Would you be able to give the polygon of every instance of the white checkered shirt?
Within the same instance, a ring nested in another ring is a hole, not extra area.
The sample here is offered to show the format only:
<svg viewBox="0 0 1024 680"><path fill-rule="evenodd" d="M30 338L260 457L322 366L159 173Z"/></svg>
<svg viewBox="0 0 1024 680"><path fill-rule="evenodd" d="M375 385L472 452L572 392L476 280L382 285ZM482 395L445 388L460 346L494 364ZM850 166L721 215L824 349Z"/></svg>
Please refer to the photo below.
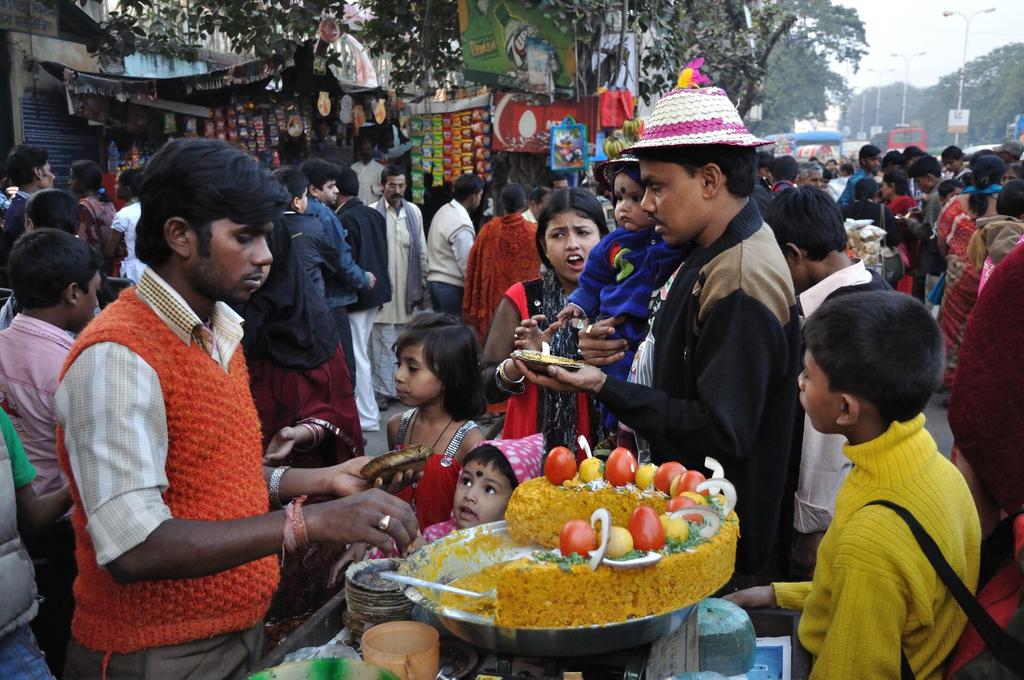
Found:
<svg viewBox="0 0 1024 680"><path fill-rule="evenodd" d="M87 347L72 364L54 396L55 415L65 432L65 441L74 482L80 494L99 565L104 566L141 543L171 514L161 495L168 485L165 469L168 441L165 406L158 375L142 358L121 344L106 342ZM141 277L136 293L185 344L190 346L203 322L168 283L147 267ZM242 319L225 304L218 301L210 318L214 343L209 354L226 370L242 339Z"/></svg>

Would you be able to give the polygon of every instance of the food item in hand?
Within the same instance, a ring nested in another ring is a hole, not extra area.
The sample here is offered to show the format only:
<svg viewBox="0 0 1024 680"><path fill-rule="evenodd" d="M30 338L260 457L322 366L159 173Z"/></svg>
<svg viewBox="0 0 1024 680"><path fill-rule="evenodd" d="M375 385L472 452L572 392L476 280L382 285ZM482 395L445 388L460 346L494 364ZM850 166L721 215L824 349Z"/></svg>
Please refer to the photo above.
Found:
<svg viewBox="0 0 1024 680"><path fill-rule="evenodd" d="M634 550L634 544L632 536L626 528L623 527L611 526L609 541L607 548L606 557L615 558L619 558Z"/></svg>
<svg viewBox="0 0 1024 680"><path fill-rule="evenodd" d="M629 523L629 531L632 536L635 549L644 551L653 550L659 550L665 545L665 532L658 515L654 510L646 506L639 506L634 511Z"/></svg>
<svg viewBox="0 0 1024 680"><path fill-rule="evenodd" d="M655 488L664 493L670 493L671 484L674 479L685 472L686 468L680 463L674 461L670 461L660 465L655 476Z"/></svg>
<svg viewBox="0 0 1024 680"><path fill-rule="evenodd" d="M544 465L544 473L547 480L552 484L558 486L567 481L575 477L577 473L576 463L574 454L567 448L563 446L556 446L549 452Z"/></svg>
<svg viewBox="0 0 1024 680"><path fill-rule="evenodd" d="M584 460L579 466L579 477L582 482L587 483L603 478L603 463L597 457L591 457Z"/></svg>
<svg viewBox="0 0 1024 680"><path fill-rule="evenodd" d="M585 363L564 357L530 350L515 350L511 355L511 359L522 361L532 370L547 375L547 366L557 366L573 372L587 365Z"/></svg>
<svg viewBox="0 0 1024 680"><path fill-rule="evenodd" d="M609 457L605 467L605 478L612 484L616 486L624 486L634 481L637 468L637 463L636 459L631 452L627 449L620 447L613 450Z"/></svg>
<svg viewBox="0 0 1024 680"><path fill-rule="evenodd" d="M374 458L360 469L360 475L363 479L372 482L380 477L386 485L399 473L422 471L433 451L426 445L419 444L393 450Z"/></svg>
<svg viewBox="0 0 1024 680"><path fill-rule="evenodd" d="M597 547L596 531L586 520L571 520L565 524L560 534L559 548L562 555L567 556L574 553L588 559L591 551Z"/></svg>
<svg viewBox="0 0 1024 680"><path fill-rule="evenodd" d="M658 466L653 464L648 463L639 466L635 474L634 482L637 487L643 489L653 488L656 474L658 470Z"/></svg>

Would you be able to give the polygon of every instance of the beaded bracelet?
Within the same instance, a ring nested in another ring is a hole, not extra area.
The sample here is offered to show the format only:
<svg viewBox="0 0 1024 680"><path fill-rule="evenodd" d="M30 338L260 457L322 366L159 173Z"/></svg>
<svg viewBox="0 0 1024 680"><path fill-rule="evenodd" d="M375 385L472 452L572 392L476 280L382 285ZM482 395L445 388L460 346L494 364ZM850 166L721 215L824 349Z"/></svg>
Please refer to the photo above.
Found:
<svg viewBox="0 0 1024 680"><path fill-rule="evenodd" d="M301 508L308 496L302 495L292 500L285 509L286 520L284 527L284 538L283 545L285 552L292 553L305 548L309 545L309 541L303 514Z"/></svg>

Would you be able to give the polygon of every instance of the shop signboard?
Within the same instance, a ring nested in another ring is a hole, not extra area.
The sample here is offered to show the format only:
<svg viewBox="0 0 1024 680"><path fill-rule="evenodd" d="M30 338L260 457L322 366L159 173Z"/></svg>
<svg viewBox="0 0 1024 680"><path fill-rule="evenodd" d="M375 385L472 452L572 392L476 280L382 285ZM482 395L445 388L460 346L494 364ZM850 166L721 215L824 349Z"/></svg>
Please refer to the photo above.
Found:
<svg viewBox="0 0 1024 680"><path fill-rule="evenodd" d="M969 127L969 117L970 111L966 109L950 109L948 113L948 123L947 132L950 134L967 134Z"/></svg>
<svg viewBox="0 0 1024 680"><path fill-rule="evenodd" d="M561 124L566 117L572 117L576 122L586 125L587 141L592 143L594 131L600 129L598 117L598 97L583 97L579 102L556 100L548 104L533 104L527 96L508 93L496 93L494 97L492 150L549 155L551 143L550 128Z"/></svg>
<svg viewBox="0 0 1024 680"><path fill-rule="evenodd" d="M43 36L58 37L58 3L39 0L0 0L0 30L20 32Z"/></svg>
<svg viewBox="0 0 1024 680"><path fill-rule="evenodd" d="M557 94L571 94L576 75L575 37L571 22L556 22L545 16L543 8L538 2L527 0L458 0L459 17L465 78L473 82L526 91L549 91L548 84L552 85ZM539 57L546 54L551 56L547 63L550 74L550 83L545 82L536 71ZM533 57L534 71L532 82L530 75L531 53Z"/></svg>

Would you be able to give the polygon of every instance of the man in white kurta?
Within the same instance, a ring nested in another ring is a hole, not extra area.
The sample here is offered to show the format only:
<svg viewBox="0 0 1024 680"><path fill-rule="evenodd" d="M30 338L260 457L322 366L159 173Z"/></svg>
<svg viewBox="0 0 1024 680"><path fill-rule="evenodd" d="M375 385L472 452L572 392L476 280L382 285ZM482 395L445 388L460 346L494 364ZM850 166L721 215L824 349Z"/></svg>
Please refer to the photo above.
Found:
<svg viewBox="0 0 1024 680"><path fill-rule="evenodd" d="M379 202L383 195L382 174L386 167L374 160L373 145L369 139L363 139L358 142L357 150L358 160L350 166L357 176L359 181L359 192L358 197L366 206L373 206Z"/></svg>
<svg viewBox="0 0 1024 680"><path fill-rule="evenodd" d="M420 309L426 308L426 277L428 270L427 249L423 226L422 214L419 207L403 198L407 182L404 174L387 176L384 186L384 198L376 204L378 210L383 211L386 218L389 268L393 291L392 299L383 305L375 321L370 342L370 357L373 368L374 390L379 401L397 398L394 377L396 361L392 347L411 315ZM419 305L414 306L409 302L410 270L414 270L410 259L414 250L418 252L418 263L419 287L411 286L421 292ZM413 247L413 233L418 241L418 248ZM409 224L410 217L414 228L410 231Z"/></svg>

